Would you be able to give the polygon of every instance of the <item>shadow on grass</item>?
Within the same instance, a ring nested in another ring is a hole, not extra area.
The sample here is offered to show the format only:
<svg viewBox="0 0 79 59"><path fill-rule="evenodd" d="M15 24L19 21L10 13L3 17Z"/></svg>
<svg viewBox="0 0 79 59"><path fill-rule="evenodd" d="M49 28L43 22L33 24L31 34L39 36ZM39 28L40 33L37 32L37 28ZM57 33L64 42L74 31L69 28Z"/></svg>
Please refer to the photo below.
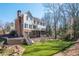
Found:
<svg viewBox="0 0 79 59"><path fill-rule="evenodd" d="M73 45L77 43L73 43L64 48L55 53L50 55L51 56L56 54L60 52L62 52L69 48Z"/></svg>

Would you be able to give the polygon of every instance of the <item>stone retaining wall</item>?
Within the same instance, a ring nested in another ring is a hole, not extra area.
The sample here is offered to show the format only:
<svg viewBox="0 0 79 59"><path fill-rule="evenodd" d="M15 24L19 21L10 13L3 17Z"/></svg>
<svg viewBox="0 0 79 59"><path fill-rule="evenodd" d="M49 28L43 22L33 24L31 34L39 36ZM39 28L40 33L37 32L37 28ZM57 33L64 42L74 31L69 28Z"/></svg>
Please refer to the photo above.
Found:
<svg viewBox="0 0 79 59"><path fill-rule="evenodd" d="M7 44L11 44L9 45L14 44L22 44L23 42L23 38L8 38L7 40Z"/></svg>

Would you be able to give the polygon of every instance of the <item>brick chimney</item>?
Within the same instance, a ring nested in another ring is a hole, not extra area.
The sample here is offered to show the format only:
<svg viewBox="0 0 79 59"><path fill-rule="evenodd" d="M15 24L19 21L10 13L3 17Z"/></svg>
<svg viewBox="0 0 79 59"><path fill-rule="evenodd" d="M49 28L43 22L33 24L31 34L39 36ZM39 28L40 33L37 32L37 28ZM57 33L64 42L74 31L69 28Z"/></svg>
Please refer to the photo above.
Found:
<svg viewBox="0 0 79 59"><path fill-rule="evenodd" d="M15 22L16 29L18 36L22 36L22 24L23 18L22 20L21 10L18 10L17 13L17 18Z"/></svg>
<svg viewBox="0 0 79 59"><path fill-rule="evenodd" d="M21 17L21 10L18 10L17 13L17 17Z"/></svg>

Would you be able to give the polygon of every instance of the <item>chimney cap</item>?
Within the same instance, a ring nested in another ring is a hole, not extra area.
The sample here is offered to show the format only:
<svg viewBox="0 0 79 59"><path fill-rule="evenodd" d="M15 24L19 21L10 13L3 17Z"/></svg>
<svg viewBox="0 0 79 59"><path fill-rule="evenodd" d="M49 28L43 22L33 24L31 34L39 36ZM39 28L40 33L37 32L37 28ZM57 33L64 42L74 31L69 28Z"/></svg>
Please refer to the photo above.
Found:
<svg viewBox="0 0 79 59"><path fill-rule="evenodd" d="M21 10L16 11L19 12L21 12Z"/></svg>

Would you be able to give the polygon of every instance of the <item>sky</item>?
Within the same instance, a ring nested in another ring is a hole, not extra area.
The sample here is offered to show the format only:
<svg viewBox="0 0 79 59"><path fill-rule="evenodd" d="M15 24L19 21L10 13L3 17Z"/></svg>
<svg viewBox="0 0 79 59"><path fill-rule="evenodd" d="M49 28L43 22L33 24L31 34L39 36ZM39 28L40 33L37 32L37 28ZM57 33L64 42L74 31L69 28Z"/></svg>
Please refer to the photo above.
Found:
<svg viewBox="0 0 79 59"><path fill-rule="evenodd" d="M32 3L0 3L0 23L3 23L4 24L8 22L14 22L16 18L17 14L16 16L17 10L21 10L23 12L27 12L29 10L32 14L34 17L42 18L44 15L44 8L42 4L36 3L38 4Z"/></svg>

